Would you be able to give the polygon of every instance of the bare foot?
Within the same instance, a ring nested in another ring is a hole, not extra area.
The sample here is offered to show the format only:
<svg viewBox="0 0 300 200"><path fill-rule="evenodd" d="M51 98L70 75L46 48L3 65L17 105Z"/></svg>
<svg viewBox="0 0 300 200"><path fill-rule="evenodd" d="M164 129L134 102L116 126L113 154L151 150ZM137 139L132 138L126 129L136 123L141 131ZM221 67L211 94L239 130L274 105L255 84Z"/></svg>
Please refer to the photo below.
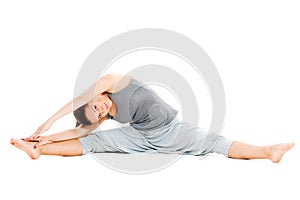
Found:
<svg viewBox="0 0 300 200"><path fill-rule="evenodd" d="M39 151L37 150L39 149L34 149L33 147L35 143L23 141L24 140L12 139L11 140L11 144L20 149L21 150L25 151L29 156L30 158L34 159L38 159L40 155Z"/></svg>
<svg viewBox="0 0 300 200"><path fill-rule="evenodd" d="M278 144L270 146L270 160L274 163L279 163L282 158L282 156L292 148L295 144L293 143L284 143L282 144Z"/></svg>

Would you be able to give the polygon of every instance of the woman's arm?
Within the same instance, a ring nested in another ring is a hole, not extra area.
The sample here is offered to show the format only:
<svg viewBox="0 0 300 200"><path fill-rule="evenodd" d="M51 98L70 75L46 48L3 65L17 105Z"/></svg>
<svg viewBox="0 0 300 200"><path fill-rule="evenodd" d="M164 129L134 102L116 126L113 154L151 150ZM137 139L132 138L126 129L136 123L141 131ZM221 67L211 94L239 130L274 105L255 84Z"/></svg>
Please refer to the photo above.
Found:
<svg viewBox="0 0 300 200"><path fill-rule="evenodd" d="M46 121L52 123L66 115L92 100L96 94L100 94L113 88L113 83L115 79L116 75L108 74L99 79L98 81L91 86L84 92L80 95L69 102L60 109Z"/></svg>
<svg viewBox="0 0 300 200"><path fill-rule="evenodd" d="M49 143L67 140L78 138L86 136L98 127L105 119L103 119L98 122L94 124L90 125L82 125L78 127L71 129L66 130L61 132L49 135L43 136L39 136L35 139L39 141L39 142L37 146L40 146Z"/></svg>
<svg viewBox="0 0 300 200"><path fill-rule="evenodd" d="M93 99L95 95L100 94L104 92L108 92L112 93L121 88L119 87L123 87L123 83L128 84L128 83L130 79L129 77L125 78L122 75L108 74L99 79L96 83L91 86L84 92L80 95L69 102L61 108L54 114L44 123L40 126L30 138L33 138L42 133L48 130L54 122L85 104L92 100Z"/></svg>

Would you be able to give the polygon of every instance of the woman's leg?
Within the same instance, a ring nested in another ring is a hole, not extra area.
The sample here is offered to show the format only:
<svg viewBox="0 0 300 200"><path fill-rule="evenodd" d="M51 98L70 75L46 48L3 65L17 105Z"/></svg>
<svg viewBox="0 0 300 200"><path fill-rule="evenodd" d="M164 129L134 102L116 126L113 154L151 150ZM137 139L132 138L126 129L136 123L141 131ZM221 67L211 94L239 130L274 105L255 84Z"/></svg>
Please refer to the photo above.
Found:
<svg viewBox="0 0 300 200"><path fill-rule="evenodd" d="M85 154L90 152L94 153L111 152L129 153L142 152L153 152L152 147L145 138L145 137L132 127L128 126L126 127L120 128L94 132L85 137L81 138L52 143L40 146L35 149L34 148L35 143L16 139L12 139L11 142L14 146L24 151L33 159L38 159L40 155L47 155L70 156L77 156Z"/></svg>
<svg viewBox="0 0 300 200"><path fill-rule="evenodd" d="M82 148L82 154L91 153L102 153L106 152L125 153L151 152L153 152L154 147L149 142L141 132L137 130L130 126L125 127L106 130L102 130L96 131L92 133L85 137L79 138L80 143Z"/></svg>
<svg viewBox="0 0 300 200"><path fill-rule="evenodd" d="M259 146L251 145L239 142L233 142L230 148L228 153L228 157L232 158L241 159L270 159L272 162L277 163L281 161L282 156L294 146L294 143L289 143L279 144L268 146Z"/></svg>
<svg viewBox="0 0 300 200"><path fill-rule="evenodd" d="M280 162L282 156L295 145L292 143L277 144L268 146L259 146L251 145L239 142L231 141L222 136L215 134L209 134L206 130L184 123L179 123L180 126L177 125L175 131L177 131L177 135L175 139L172 139L171 150L173 150L169 152L179 152L184 154L195 155L205 155L209 153L218 153L230 158L243 159L268 159L275 163Z"/></svg>
<svg viewBox="0 0 300 200"><path fill-rule="evenodd" d="M24 151L33 159L38 159L40 155L49 155L70 156L77 156L82 155L82 148L78 140L79 139L75 139L58 142L47 144L40 146L35 149L34 150L34 145L37 143L22 141L24 140L12 139L11 142L14 146Z"/></svg>

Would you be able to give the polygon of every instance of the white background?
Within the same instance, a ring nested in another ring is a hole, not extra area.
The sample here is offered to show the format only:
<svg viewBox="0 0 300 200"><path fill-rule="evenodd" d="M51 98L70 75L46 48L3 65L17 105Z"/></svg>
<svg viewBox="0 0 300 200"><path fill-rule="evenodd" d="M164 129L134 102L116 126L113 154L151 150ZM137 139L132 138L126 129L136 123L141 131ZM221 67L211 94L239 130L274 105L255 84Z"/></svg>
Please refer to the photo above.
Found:
<svg viewBox="0 0 300 200"><path fill-rule="evenodd" d="M173 30L183 34L195 41L207 52L217 67L225 87L226 99L226 118L222 134L230 139L261 145L292 141L297 144L300 140L299 134L300 102L299 86L300 18L298 1L154 1L73 1L12 1L0 2L0 71L1 110L0 143L0 199L126 199L273 199L299 199L298 185L299 179L299 149L297 145L285 156L280 164L274 164L266 160L255 160L251 161L227 159L220 156L210 156L202 160L196 157L185 156L171 166L159 172L143 175L132 175L120 173L103 166L89 156L67 158L63 157L45 156L35 162L9 144L10 137L18 138L28 136L57 109L72 98L75 80L82 64L88 55L100 44L111 37L123 32L139 28L161 28ZM57 122L49 132L53 132L72 127L74 123L72 115Z"/></svg>

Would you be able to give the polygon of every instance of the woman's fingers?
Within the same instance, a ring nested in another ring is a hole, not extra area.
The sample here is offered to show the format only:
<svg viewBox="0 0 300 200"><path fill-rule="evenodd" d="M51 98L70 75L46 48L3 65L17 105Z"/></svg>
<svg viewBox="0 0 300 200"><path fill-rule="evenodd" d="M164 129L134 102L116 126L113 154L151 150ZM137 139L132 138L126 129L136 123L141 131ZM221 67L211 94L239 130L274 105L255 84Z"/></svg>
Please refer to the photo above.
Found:
<svg viewBox="0 0 300 200"><path fill-rule="evenodd" d="M43 132L41 128L38 128L32 135L27 138L30 139L34 139L38 137L39 137L39 135Z"/></svg>
<svg viewBox="0 0 300 200"><path fill-rule="evenodd" d="M38 147L46 144L49 143L48 137L46 136L41 136L33 134L33 135L30 136L26 138L20 138L23 140L29 142L36 142L36 143L33 148L36 149Z"/></svg>
<svg viewBox="0 0 300 200"><path fill-rule="evenodd" d="M35 135L31 135L31 136L26 139L35 139L39 136Z"/></svg>
<svg viewBox="0 0 300 200"><path fill-rule="evenodd" d="M39 142L40 140L40 136L30 137L32 136L26 138L22 138L20 139L26 141L31 142Z"/></svg>

